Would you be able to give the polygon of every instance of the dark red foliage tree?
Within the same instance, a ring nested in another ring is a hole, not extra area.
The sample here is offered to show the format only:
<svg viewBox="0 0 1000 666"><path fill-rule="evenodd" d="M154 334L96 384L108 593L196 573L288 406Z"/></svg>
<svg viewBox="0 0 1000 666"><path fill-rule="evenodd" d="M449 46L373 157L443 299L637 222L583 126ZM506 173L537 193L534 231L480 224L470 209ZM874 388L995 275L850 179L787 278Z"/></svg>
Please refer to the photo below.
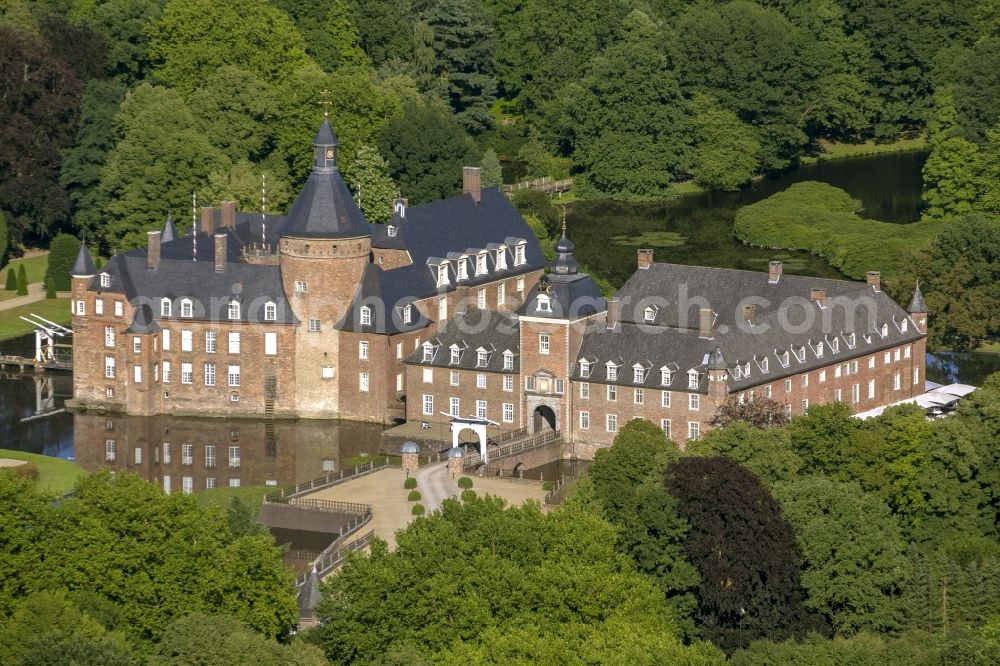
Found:
<svg viewBox="0 0 1000 666"><path fill-rule="evenodd" d="M686 457L668 465L665 482L668 491L677 501L677 513L688 521L690 526L685 548L688 560L698 569L701 578L696 618L703 637L729 652L756 639L779 641L811 630L824 631L821 620L808 614L803 605L804 594L799 583L801 557L790 525L782 518L779 505L753 473L727 457Z"/></svg>
<svg viewBox="0 0 1000 666"><path fill-rule="evenodd" d="M737 401L729 401L719 405L713 419L713 426L722 427L736 421L743 421L754 427L762 429L786 424L789 420L785 410L786 404L767 398L755 398L741 403Z"/></svg>

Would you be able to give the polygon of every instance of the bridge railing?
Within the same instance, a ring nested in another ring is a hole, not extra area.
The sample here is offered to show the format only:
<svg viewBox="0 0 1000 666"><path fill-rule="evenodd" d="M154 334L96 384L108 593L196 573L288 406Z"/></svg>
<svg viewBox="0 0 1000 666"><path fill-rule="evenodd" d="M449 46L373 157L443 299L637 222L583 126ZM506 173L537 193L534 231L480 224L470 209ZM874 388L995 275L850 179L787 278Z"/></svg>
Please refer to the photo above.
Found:
<svg viewBox="0 0 1000 666"><path fill-rule="evenodd" d="M563 475L556 481L554 487L546 493L543 499L543 506L551 506L559 503L565 499L566 492L571 482L576 479L576 474L573 474L568 477Z"/></svg>
<svg viewBox="0 0 1000 666"><path fill-rule="evenodd" d="M524 451L545 445L560 438L561 432L549 430L540 434L530 438L508 444L497 449L489 453L488 457L491 462L496 460L515 455ZM481 457L478 452L470 455L464 459L463 468L469 470L481 462Z"/></svg>
<svg viewBox="0 0 1000 666"><path fill-rule="evenodd" d="M350 468L343 469L338 473L331 473L318 478L291 487L287 487L266 495L264 501L274 503L282 503L296 496L338 484L353 478L364 475L385 467L389 466L389 458L385 456L374 456L372 460Z"/></svg>
<svg viewBox="0 0 1000 666"><path fill-rule="evenodd" d="M313 568L317 570L317 575L321 578L340 566L346 559L348 553L362 550L369 545L375 534L373 529L359 538L345 545L340 545L343 536L332 544L317 557L309 571L299 575L296 579L296 586L302 586L307 582ZM357 527L352 531L357 531Z"/></svg>
<svg viewBox="0 0 1000 666"><path fill-rule="evenodd" d="M372 512L372 506L367 504L343 501L316 499L289 498L283 501L270 503L279 503L303 509L333 513L350 514L361 516Z"/></svg>

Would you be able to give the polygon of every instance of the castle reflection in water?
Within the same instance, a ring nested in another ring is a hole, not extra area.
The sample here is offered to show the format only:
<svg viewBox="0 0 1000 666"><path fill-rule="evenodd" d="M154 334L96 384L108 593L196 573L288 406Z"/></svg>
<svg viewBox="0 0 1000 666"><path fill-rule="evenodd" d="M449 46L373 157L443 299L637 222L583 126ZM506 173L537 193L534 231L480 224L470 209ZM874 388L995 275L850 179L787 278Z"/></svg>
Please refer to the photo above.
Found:
<svg viewBox="0 0 1000 666"><path fill-rule="evenodd" d="M98 415L89 413L72 415L76 461L89 472L107 469L117 472L136 474L170 492L198 492L215 487L264 485L287 486L316 478L354 464L360 456L377 453L382 425L342 421L287 420L274 422L167 416L140 417L121 415Z"/></svg>

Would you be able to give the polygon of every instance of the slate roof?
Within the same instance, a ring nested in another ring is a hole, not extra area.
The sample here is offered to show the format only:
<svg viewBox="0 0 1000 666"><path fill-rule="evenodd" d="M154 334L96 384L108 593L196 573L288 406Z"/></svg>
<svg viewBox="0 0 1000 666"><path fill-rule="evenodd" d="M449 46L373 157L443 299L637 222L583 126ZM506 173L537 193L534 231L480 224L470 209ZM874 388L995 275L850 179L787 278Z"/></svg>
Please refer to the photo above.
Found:
<svg viewBox="0 0 1000 666"><path fill-rule="evenodd" d="M389 280L385 271L378 265L369 263L366 267L359 286L350 306L343 317L334 327L339 330L393 334L425 328L431 322L412 304L415 298L407 293L406 284L404 280ZM362 311L364 307L370 308L371 324L363 324ZM404 315L408 305L411 319L407 324Z"/></svg>
<svg viewBox="0 0 1000 666"><path fill-rule="evenodd" d="M471 309L446 321L441 330L432 336L405 360L406 364L509 374L517 374L519 370L519 330L517 318L510 314L491 310ZM507 350L513 353L513 368L503 369L503 353ZM451 347L456 344L460 351L459 363L451 363ZM477 352L481 348L488 352L487 363L479 366ZM424 347L429 344L435 349L431 361L424 361Z"/></svg>
<svg viewBox="0 0 1000 666"><path fill-rule="evenodd" d="M326 239L363 237L372 235L371 227L354 200L339 171L314 168L301 192L296 199L280 231L282 236L301 238L321 238Z"/></svg>
<svg viewBox="0 0 1000 666"><path fill-rule="evenodd" d="M406 249L406 227L405 212L401 214L398 210L393 216L387 224L375 224L371 225L372 231L372 247L383 249ZM394 231L394 235L390 235L390 230Z"/></svg>
<svg viewBox="0 0 1000 666"><path fill-rule="evenodd" d="M558 275L550 273L541 279L536 289L532 290L517 312L522 315L536 317L573 320L591 315L606 310L606 302L599 288L587 274ZM539 307L540 301L548 300L547 310Z"/></svg>
<svg viewBox="0 0 1000 666"><path fill-rule="evenodd" d="M87 277L95 275L96 271L95 265L90 255L85 242L82 242L76 259L71 272L71 276Z"/></svg>
<svg viewBox="0 0 1000 666"><path fill-rule="evenodd" d="M127 333L141 333L139 334L152 333L161 330L161 326L154 318L151 306L147 303L143 303L137 310L133 319L130 325L126 330Z"/></svg>
<svg viewBox="0 0 1000 666"><path fill-rule="evenodd" d="M170 217L169 214L163 231L161 237L161 243L170 242L176 240L180 237L177 230L171 215Z"/></svg>
<svg viewBox="0 0 1000 666"><path fill-rule="evenodd" d="M912 313L925 313L929 312L918 283L907 308L907 312Z"/></svg>

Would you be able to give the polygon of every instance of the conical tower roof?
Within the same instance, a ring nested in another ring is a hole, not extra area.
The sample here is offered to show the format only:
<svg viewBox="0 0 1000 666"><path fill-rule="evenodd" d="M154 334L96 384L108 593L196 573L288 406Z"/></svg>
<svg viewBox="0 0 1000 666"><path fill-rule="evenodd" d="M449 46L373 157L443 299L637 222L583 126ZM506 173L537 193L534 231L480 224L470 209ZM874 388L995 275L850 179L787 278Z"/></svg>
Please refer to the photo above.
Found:
<svg viewBox="0 0 1000 666"><path fill-rule="evenodd" d="M160 241L164 243L177 240L179 237L177 229L171 216L169 214Z"/></svg>
<svg viewBox="0 0 1000 666"><path fill-rule="evenodd" d="M96 274L96 268L87 248L86 242L81 242L80 249L70 274L74 277L91 277Z"/></svg>
<svg viewBox="0 0 1000 666"><path fill-rule="evenodd" d="M716 346L714 350L710 353L708 361L708 368L711 370L723 370L728 369L720 346Z"/></svg>
<svg viewBox="0 0 1000 666"><path fill-rule="evenodd" d="M907 313L927 313L928 309L918 283L907 308Z"/></svg>

